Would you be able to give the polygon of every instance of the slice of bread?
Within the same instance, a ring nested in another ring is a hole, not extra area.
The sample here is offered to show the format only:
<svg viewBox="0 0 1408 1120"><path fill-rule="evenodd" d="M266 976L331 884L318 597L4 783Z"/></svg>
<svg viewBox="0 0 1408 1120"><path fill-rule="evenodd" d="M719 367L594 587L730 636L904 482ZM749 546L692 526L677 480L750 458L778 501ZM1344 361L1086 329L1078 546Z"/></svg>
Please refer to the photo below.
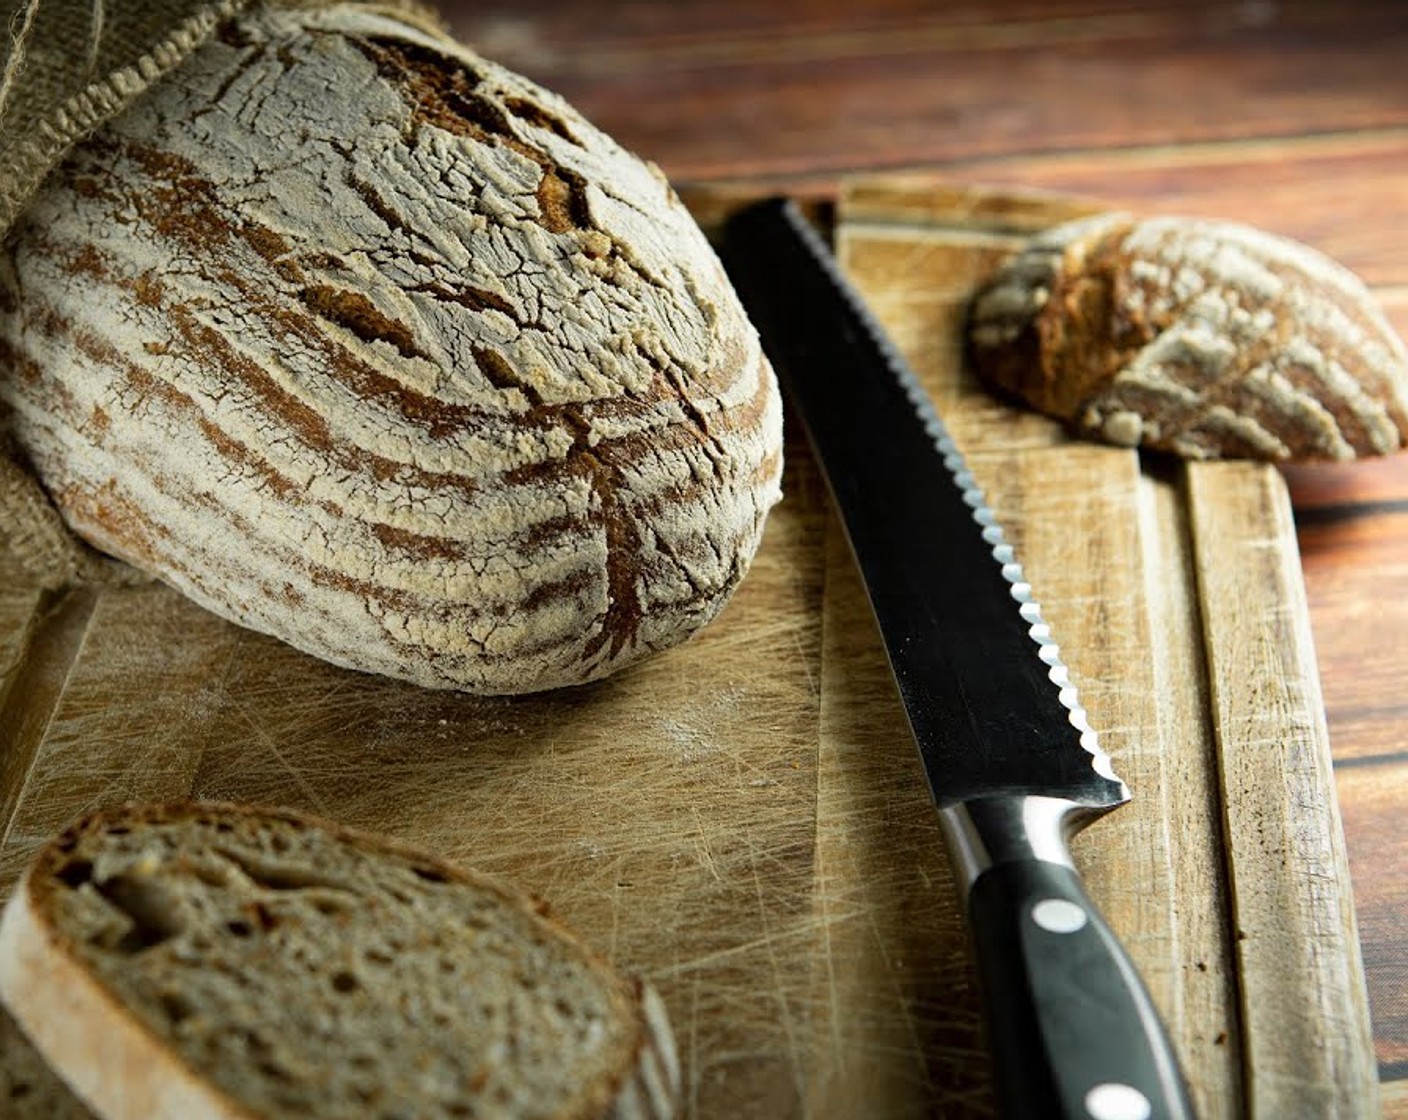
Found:
<svg viewBox="0 0 1408 1120"><path fill-rule="evenodd" d="M661 1003L650 987L618 976L532 899L417 850L296 813L228 805L128 806L92 814L41 850L6 908L0 927L0 994L45 1059L106 1120L392 1120L440 1117L658 1118L673 1115L679 1091L678 1064Z"/></svg>

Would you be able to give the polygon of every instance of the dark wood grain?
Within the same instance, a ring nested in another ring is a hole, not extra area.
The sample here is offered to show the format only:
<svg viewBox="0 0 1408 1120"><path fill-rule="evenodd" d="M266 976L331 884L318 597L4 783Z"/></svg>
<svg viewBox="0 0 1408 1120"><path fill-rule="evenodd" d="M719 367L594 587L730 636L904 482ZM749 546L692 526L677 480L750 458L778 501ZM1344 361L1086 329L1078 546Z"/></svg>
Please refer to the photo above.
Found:
<svg viewBox="0 0 1408 1120"><path fill-rule="evenodd" d="M833 0L734 0L616 4L542 0L462 3L444 5L453 28L477 47L560 91L622 142L659 163L676 180L736 180L743 193L785 188L825 196L847 173L916 167L961 180L1073 192L1114 205L1246 220L1306 241L1353 267L1375 286L1395 327L1408 333L1408 10L1400 1L1175 3L1170 0L1001 0L951 7L910 0L861 5ZM1408 456L1370 463L1288 469L1345 820L1384 1078L1408 1078L1408 823ZM1408 1093L1388 1092L1388 1115L1408 1116Z"/></svg>
<svg viewBox="0 0 1408 1120"><path fill-rule="evenodd" d="M753 5L746 16L699 3L627 5L625 21L608 5L539 5L532 19L502 5L465 5L451 13L452 26L469 41L559 90L625 144L655 160L673 177L769 176L926 165L984 156L1393 128L1408 124L1408 83L1400 79L1408 35L1408 8L1391 3L991 4L943 15L920 5L801 4Z"/></svg>
<svg viewBox="0 0 1408 1120"><path fill-rule="evenodd" d="M1008 186L1036 187L1094 197L1136 210L1176 208L1201 215L1251 223L1311 244L1357 272L1369 284L1390 290L1408 285L1408 208L1403 207L1403 169L1408 163L1408 128L1268 139L1260 138L1045 154L1031 157L981 158L951 162L943 170L957 178ZM1395 313L1405 310L1404 293L1390 292Z"/></svg>
<svg viewBox="0 0 1408 1120"><path fill-rule="evenodd" d="M1408 960L1404 952L1404 916L1408 911L1408 885L1401 872L1408 863L1408 831L1403 826L1404 808L1408 803L1408 768L1399 752L1399 757L1362 758L1362 765L1340 766L1338 782L1352 869L1357 872L1355 893L1366 972L1370 981L1377 1050L1382 1078L1393 1081L1408 1079ZM1385 1115L1400 1117L1408 1113L1408 1094L1386 1094ZM1400 710L1397 719L1400 727L1408 717Z"/></svg>

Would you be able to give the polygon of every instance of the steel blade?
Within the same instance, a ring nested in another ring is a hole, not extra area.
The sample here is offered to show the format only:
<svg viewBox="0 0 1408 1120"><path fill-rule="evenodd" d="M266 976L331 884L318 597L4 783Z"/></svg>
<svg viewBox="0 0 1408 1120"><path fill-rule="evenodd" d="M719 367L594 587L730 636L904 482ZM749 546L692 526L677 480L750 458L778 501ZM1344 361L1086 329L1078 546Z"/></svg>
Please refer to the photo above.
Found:
<svg viewBox="0 0 1408 1120"><path fill-rule="evenodd" d="M1011 547L921 385L841 273L819 237L791 202L775 200L741 211L725 228L724 260L817 454L859 565L935 802L940 808L990 796L1029 795L1062 798L1097 810L1127 801L1128 792L1101 749Z"/></svg>

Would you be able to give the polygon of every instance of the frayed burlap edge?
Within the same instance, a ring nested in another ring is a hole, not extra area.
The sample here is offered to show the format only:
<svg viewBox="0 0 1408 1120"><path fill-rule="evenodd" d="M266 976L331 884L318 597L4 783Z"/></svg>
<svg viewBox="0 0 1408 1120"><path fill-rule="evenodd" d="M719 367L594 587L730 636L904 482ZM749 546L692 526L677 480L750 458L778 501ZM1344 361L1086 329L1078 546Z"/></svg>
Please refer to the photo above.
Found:
<svg viewBox="0 0 1408 1120"><path fill-rule="evenodd" d="M220 23L248 4L246 0L223 0L184 20L131 65L120 68L93 83L56 109L47 119L39 122L33 134L13 147L0 165L0 227L7 231L50 170L60 162L72 146L122 110L160 78L176 67L209 37Z"/></svg>
<svg viewBox="0 0 1408 1120"><path fill-rule="evenodd" d="M6 234L45 179L76 144L118 114L202 45L224 21L252 5L251 0L220 0L179 22L135 62L109 73L60 105L23 141L13 146L0 161L0 235ZM84 544L70 529L21 454L7 442L0 429L0 550L13 558L37 586L50 589L82 584L118 585L145 582L153 578ZM435 11L414 0L384 0L356 6L394 17L430 33L445 34L444 25ZM277 0L274 6L304 9L330 8L332 0Z"/></svg>

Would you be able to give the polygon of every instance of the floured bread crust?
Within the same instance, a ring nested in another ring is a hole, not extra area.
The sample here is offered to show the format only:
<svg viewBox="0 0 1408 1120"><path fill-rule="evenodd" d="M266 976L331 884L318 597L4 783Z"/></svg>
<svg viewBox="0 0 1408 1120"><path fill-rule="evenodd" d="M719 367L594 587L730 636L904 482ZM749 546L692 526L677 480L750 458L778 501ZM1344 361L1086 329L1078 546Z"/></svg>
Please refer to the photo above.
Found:
<svg viewBox="0 0 1408 1120"><path fill-rule="evenodd" d="M213 611L338 664L435 686L508 694L588 681L682 640L716 615L746 571L780 487L782 410L772 372L712 250L658 171L625 152L555 96L456 45L380 15L341 9L241 16L168 78L79 148L24 214L0 269L0 393L13 437L74 529L91 543L161 577Z"/></svg>

